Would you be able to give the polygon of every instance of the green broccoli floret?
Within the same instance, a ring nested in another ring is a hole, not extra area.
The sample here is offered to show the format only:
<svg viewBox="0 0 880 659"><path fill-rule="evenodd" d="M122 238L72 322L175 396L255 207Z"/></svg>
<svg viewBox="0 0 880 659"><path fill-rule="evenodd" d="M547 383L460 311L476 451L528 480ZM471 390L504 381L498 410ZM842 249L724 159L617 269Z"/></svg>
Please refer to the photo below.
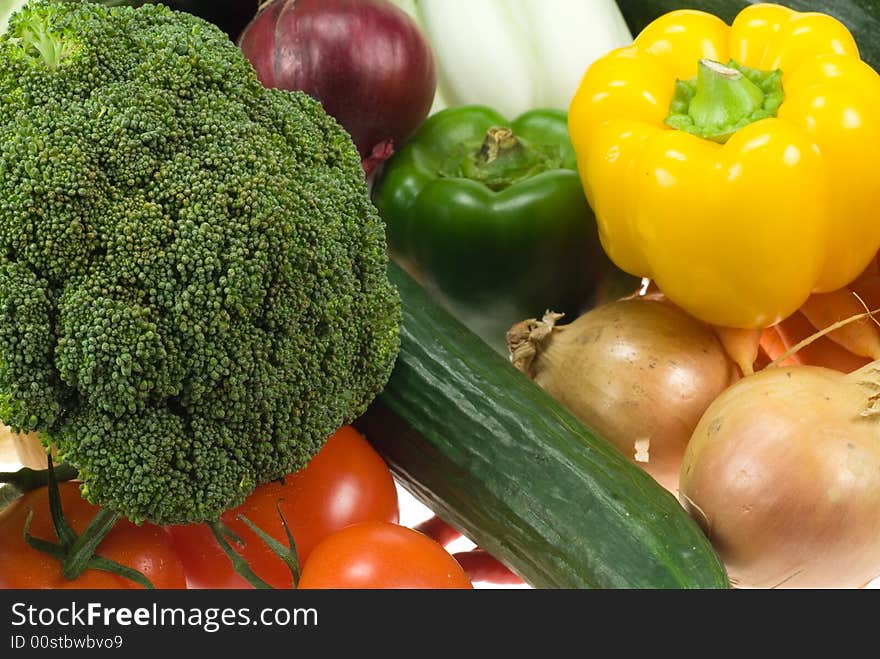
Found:
<svg viewBox="0 0 880 659"><path fill-rule="evenodd" d="M263 89L248 61L222 31L201 19L157 5L109 9L89 3L33 1L12 19L0 42L0 419L17 430L40 430L79 472L87 498L129 518L165 524L212 519L241 501L257 486L303 467L337 428L360 415L386 382L398 351L399 297L386 278L387 257L383 225L370 201L358 154L347 133L308 95Z"/></svg>

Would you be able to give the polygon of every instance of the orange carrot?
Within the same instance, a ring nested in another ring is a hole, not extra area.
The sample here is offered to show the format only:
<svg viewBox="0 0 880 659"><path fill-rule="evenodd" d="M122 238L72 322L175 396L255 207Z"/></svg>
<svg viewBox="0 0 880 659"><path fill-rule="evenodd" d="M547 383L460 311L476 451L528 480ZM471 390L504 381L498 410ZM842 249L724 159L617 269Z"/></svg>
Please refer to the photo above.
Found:
<svg viewBox="0 0 880 659"><path fill-rule="evenodd" d="M781 335L779 326L778 324L767 328L762 331L760 346L762 351L771 363L776 360L786 353L789 348ZM801 363L796 352L795 354L790 356L783 362L779 365L795 365Z"/></svg>
<svg viewBox="0 0 880 659"><path fill-rule="evenodd" d="M800 310L806 319L818 330L825 329L837 322L866 312L865 304L847 287L828 293L811 295ZM855 355L876 359L880 358L880 328L871 318L865 318L849 323L827 334L828 338Z"/></svg>
<svg viewBox="0 0 880 659"><path fill-rule="evenodd" d="M842 347L827 336L822 336L803 347L779 365L804 364L810 364L830 368L847 373L857 369L869 363L870 359L856 355ZM817 332L817 328L801 312L797 312L776 325L775 328L784 349L774 356L774 360L794 346Z"/></svg>

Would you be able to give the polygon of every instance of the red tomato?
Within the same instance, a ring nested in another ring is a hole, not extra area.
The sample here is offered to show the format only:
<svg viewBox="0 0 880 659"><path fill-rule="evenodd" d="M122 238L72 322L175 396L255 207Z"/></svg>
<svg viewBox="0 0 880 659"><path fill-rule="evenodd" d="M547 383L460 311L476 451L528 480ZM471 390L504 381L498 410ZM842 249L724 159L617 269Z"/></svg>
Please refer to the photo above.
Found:
<svg viewBox="0 0 880 659"><path fill-rule="evenodd" d="M58 560L29 546L23 538L23 531L28 512L34 510L29 532L34 536L57 544L49 508L47 487L42 487L27 493L4 510L0 516L0 589L63 589L67 588L116 589L141 588L137 584L126 578L98 570L87 570L75 580L69 580L64 577ZM98 547L97 554L138 570L144 574L157 589L186 589L186 581L182 563L176 555L170 535L165 529L147 523L137 526L124 519L117 522ZM58 484L64 516L76 533L82 533L98 510L81 497L78 483L63 482Z"/></svg>
<svg viewBox="0 0 880 659"><path fill-rule="evenodd" d="M277 501L294 537L301 564L305 562L315 545L333 532L351 524L370 520L395 522L399 519L397 492L389 469L363 436L350 426L344 426L331 436L321 450L302 471L284 478L284 483L272 482L261 486L240 506L223 514L222 521L247 543L242 547L235 547L258 576L276 588L292 588L292 577L288 568L237 516L242 515L285 545L287 540L277 509ZM208 528L204 524L170 527L179 554L183 560L190 588L250 588L249 584L236 573Z"/></svg>
<svg viewBox="0 0 880 659"><path fill-rule="evenodd" d="M306 589L470 589L474 587L459 564L439 543L416 531L396 524L378 522L366 522L344 528L328 537L317 546L303 567L299 588Z"/></svg>

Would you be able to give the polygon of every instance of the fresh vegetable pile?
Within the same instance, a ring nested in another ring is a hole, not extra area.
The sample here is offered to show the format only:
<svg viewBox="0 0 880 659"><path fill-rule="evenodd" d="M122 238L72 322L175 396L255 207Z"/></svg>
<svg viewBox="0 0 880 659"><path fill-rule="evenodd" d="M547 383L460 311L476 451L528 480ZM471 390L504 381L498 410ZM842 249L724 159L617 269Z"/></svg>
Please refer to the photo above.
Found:
<svg viewBox="0 0 880 659"><path fill-rule="evenodd" d="M631 46L610 52L589 67L571 105L569 123L585 190L596 215L602 242L612 260L628 272L650 278L669 304L711 326L742 377L721 391L705 385L687 390L693 379L680 355L666 348L648 368L672 373L659 387L664 399L657 413L684 423L674 487L725 563L732 583L740 587L863 587L880 573L876 431L876 363L852 370L878 355L870 292L880 237L872 215L878 188L873 161L880 146L880 76L861 59L854 37L842 23L825 13L801 13L779 5L754 4L737 13L729 26L712 13L671 10L643 27ZM533 347L550 365L543 385L574 406L587 423L604 424L618 397L609 377L601 391L589 383L602 371L581 372L576 386L559 387L572 380L569 356L552 344ZM624 432L617 444L651 472L668 460L662 423L639 429L612 417L609 436ZM643 349L636 351L614 334L610 350L602 346L612 328L606 325L577 345L591 360L624 354L636 381L627 400L637 417L652 420L635 405L646 383ZM570 325L572 334L602 322L595 310ZM675 413L680 393L699 408L697 416ZM690 360L712 353L694 341ZM659 466L649 449L659 443ZM705 378L712 372L705 361L699 371ZM653 348L664 347L659 333Z"/></svg>
<svg viewBox="0 0 880 659"><path fill-rule="evenodd" d="M465 7L431 0L277 0L261 3L160 3L119 0L22 0L0 4L0 415L25 467L0 477L0 566L1 588L456 588L521 583L538 588L862 588L880 575L880 402L880 226L872 217L880 200L880 61L875 48L880 8L855 0L769 4L731 0L582 2L474 0ZM400 486L435 513L420 525L401 525ZM477 547L454 553L449 544L462 533Z"/></svg>
<svg viewBox="0 0 880 659"><path fill-rule="evenodd" d="M0 565L16 568L0 570L0 588L170 588L231 589L257 587L288 588L296 584L306 588L374 587L471 588L470 576L485 578L485 566L469 567L468 572L434 539L398 524L398 495L389 469L361 434L346 425L333 434L305 469L257 488L241 505L223 514L224 533L240 547L240 555L249 567L241 576L219 544L227 539L215 538L204 523L162 527L147 523L135 525L126 520L117 521L101 541L97 556L91 556L86 570L76 574L72 558L84 555L66 546L87 535L87 529L101 513L81 497L78 484L70 480L57 484L57 503L64 515L57 515L50 507L53 491L35 471L14 480L25 493L0 512ZM271 549L272 541L287 543L292 533L297 551L293 565ZM355 582L339 566L359 566L356 577L370 582ZM72 535L56 538L58 520ZM370 540L348 539L351 533L364 534ZM362 570L368 560L374 567L372 571Z"/></svg>

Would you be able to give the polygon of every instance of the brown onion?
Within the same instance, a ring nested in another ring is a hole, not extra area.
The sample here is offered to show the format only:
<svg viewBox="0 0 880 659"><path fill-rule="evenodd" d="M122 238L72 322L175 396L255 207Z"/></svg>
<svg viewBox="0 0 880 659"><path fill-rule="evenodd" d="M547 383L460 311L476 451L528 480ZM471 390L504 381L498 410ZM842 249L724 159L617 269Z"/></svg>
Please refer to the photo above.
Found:
<svg viewBox="0 0 880 659"><path fill-rule="evenodd" d="M691 439L682 466L680 493L683 504L700 524L725 563L734 586L754 588L859 588L880 574L880 397L880 364L875 362L849 375L817 366L769 368L744 378L719 396L704 414Z"/></svg>
<svg viewBox="0 0 880 659"><path fill-rule="evenodd" d="M507 334L513 364L672 492L677 491L680 466L687 443L703 412L715 398L736 379L739 373L710 327L657 297L644 296L610 303L590 310L569 324L557 325L558 315L549 314L541 321L533 320L518 324Z"/></svg>
<svg viewBox="0 0 880 659"><path fill-rule="evenodd" d="M388 157L392 145L401 143L410 137L425 119L431 107L436 87L435 61L429 42L415 22L405 13L386 0L275 0L262 8L242 33L238 43L243 53L253 64L262 83L268 87L305 91L322 103L325 109L349 132L363 159L367 160L375 154L379 160Z"/></svg>

